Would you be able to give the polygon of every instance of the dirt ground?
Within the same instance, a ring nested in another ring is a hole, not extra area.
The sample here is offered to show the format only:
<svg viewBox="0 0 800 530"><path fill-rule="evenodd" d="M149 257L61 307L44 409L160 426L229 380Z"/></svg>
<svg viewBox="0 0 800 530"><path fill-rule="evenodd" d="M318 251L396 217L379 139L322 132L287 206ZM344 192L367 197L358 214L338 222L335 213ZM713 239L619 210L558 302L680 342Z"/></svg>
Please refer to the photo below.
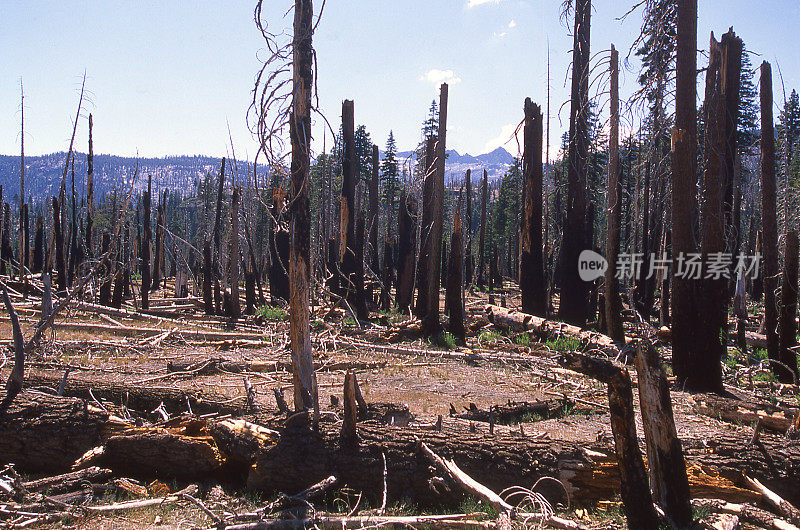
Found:
<svg viewBox="0 0 800 530"><path fill-rule="evenodd" d="M509 402L568 399L571 405L559 419L527 417L501 428L524 431L526 435L546 439L592 443L612 440L605 385L557 366L558 351L576 346L568 341L537 342L531 335L501 332L483 317L483 306L489 301L486 293L470 292L466 299L469 333L465 344L457 345L446 335L435 344L419 335L414 319L408 315L378 313L373 322L357 324L345 312L326 303L313 307L312 320L315 357L322 365L317 374L322 410L341 397L345 369L329 369L325 366L373 366L356 372L366 402L389 402L408 406L410 421L429 425L442 416L445 427L489 431L488 423L451 418L452 408L461 413L472 406L482 409ZM243 318L233 329L222 319L205 318L199 308L176 311L174 317L143 321L103 317L88 310L71 309L56 318L56 324L38 351L27 360L27 375L45 375L58 379L69 368L69 379L121 383L126 385L188 389L221 394L229 399L246 398L245 378L254 387L257 406L263 410L276 410L274 388L282 389L291 407L291 374L287 371L213 374L171 373L167 363L196 362L212 359L235 361L290 361L286 312L272 311ZM177 507L153 507L111 516L86 518L54 523L56 527L90 528L195 527L214 523L207 515L190 504L182 503ZM753 425L729 423L695 413L687 395L676 390L672 394L677 430L681 438L706 438L730 430L753 432ZM746 360L726 362L725 371L729 390L736 395L797 406L796 397L780 395L775 387L747 388L747 381L770 379ZM212 484L204 484L204 498L207 505L232 510L254 507L262 500L247 492L233 492ZM571 517L597 527L607 528L622 525L617 501L608 504L568 511ZM189 329L258 334L262 341L256 345L233 340L221 341L193 340L180 332ZM33 324L38 318L38 303L18 302L17 306L25 337L30 336ZM496 302L512 308L519 306L518 290L511 288L494 294ZM13 359L6 348L0 358L0 377L6 380ZM154 307L169 310L176 302L157 292L151 299ZM8 314L0 313L0 332L10 346L11 329ZM633 335L655 331L628 324L628 332ZM669 346L659 344L669 374ZM152 328L153 332L130 332L127 327ZM120 403L102 403L106 408L118 407ZM158 413L151 412L152 421L159 421ZM640 415L636 415L641 438ZM73 324L90 324L77 329Z"/></svg>

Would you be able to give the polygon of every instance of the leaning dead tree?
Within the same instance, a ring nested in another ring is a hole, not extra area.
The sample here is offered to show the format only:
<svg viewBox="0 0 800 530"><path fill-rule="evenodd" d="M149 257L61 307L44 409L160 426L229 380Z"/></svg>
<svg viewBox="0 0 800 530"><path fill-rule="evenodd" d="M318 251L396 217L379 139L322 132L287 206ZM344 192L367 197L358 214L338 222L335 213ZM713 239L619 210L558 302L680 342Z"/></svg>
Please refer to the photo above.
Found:
<svg viewBox="0 0 800 530"><path fill-rule="evenodd" d="M543 170L542 157L543 123L541 109L527 97L524 104L524 139L523 168L523 185L524 209L522 213L522 231L519 280L523 312L542 317L547 317L546 290L544 272L542 236Z"/></svg>

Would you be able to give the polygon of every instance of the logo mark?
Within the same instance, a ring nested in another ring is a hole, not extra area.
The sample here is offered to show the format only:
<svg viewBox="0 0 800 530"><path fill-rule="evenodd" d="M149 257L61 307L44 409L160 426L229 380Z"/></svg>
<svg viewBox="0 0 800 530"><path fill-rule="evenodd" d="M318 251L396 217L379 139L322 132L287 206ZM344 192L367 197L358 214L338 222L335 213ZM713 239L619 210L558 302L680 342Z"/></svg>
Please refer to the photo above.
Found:
<svg viewBox="0 0 800 530"><path fill-rule="evenodd" d="M602 277L608 268L608 262L603 256L592 250L587 249L582 251L578 259L578 270L580 278L586 282L590 282Z"/></svg>

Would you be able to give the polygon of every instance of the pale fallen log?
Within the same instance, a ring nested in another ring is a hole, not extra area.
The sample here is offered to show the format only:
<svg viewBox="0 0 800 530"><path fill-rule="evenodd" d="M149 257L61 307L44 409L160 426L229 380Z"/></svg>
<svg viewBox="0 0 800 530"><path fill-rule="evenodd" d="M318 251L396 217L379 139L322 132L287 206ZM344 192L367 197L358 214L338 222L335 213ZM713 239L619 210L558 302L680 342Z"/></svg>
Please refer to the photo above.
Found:
<svg viewBox="0 0 800 530"><path fill-rule="evenodd" d="M754 423L761 422L763 427L779 432L784 433L794 424L796 412L766 403L755 403L739 401L710 394L700 394L689 397L695 411L701 414L737 424L744 423Z"/></svg>
<svg viewBox="0 0 800 530"><path fill-rule="evenodd" d="M514 514L514 508L494 492L465 473L451 460L447 460L435 454L424 442L420 442L420 447L422 452L431 463L438 469L447 475L450 480L457 484L467 492L483 499L495 508L498 513Z"/></svg>
<svg viewBox="0 0 800 530"><path fill-rule="evenodd" d="M744 478L748 485L760 493L765 501L779 512L780 515L796 526L800 524L800 511L795 507L776 493L765 486L758 480L745 476Z"/></svg>
<svg viewBox="0 0 800 530"><path fill-rule="evenodd" d="M155 336L164 333L164 329L156 328L129 326L121 327L92 323L70 322L54 322L52 327L93 333L106 332L113 335L136 336ZM201 329L176 329L172 334L184 340L202 340L207 341L230 340L260 340L263 335L254 333L214 331Z"/></svg>
<svg viewBox="0 0 800 530"><path fill-rule="evenodd" d="M193 484L175 493L163 497L148 499L115 503L109 505L91 506L85 506L82 508L91 513L110 513L134 509L138 509L153 506L159 506L176 502L182 499L182 495L186 494L191 495L196 494L199 489L197 485Z"/></svg>
<svg viewBox="0 0 800 530"><path fill-rule="evenodd" d="M610 337L599 333L561 322L548 320L518 311L489 304L485 306L484 312L491 323L500 328L518 332L530 331L540 339L546 341L563 336L572 338L580 342L583 347L590 349L598 349L614 355L618 354L619 348Z"/></svg>
<svg viewBox="0 0 800 530"><path fill-rule="evenodd" d="M280 360L264 361L260 360L246 361L232 361L219 358L211 358L198 361L171 361L167 363L167 372L191 372L197 375L213 375L223 373L257 372L258 373L291 372L293 363L289 360ZM336 361L322 362L316 361L313 368L318 371L374 370L384 368L387 361Z"/></svg>
<svg viewBox="0 0 800 530"><path fill-rule="evenodd" d="M798 530L798 527L778 518L773 514L769 512L748 504L740 504L727 502L719 499L692 499L693 506L700 507L716 512L732 514L738 516L741 522L747 523L771 530Z"/></svg>

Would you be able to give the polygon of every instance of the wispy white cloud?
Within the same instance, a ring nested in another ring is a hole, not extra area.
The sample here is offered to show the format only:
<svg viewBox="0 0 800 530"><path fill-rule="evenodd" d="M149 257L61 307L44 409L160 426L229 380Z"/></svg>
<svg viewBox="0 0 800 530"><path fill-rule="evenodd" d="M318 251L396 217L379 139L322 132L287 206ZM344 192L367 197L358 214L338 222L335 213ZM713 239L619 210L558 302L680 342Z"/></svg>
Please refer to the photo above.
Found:
<svg viewBox="0 0 800 530"><path fill-rule="evenodd" d="M518 145L514 138L516 129L518 124L514 123L509 123L502 126L499 135L487 141L484 147L484 152L490 152L499 147L503 147L512 154L512 155L518 151ZM518 139L521 146L522 139L521 137L522 132L520 129Z"/></svg>
<svg viewBox="0 0 800 530"><path fill-rule="evenodd" d="M512 19L508 24L509 29L510 28L513 28L517 26L517 25L516 21Z"/></svg>
<svg viewBox="0 0 800 530"><path fill-rule="evenodd" d="M438 85L444 82L451 84L456 84L461 82L461 78L457 76L452 69L443 70L439 69L432 69L427 71L424 75L420 76L419 80L429 82L435 85Z"/></svg>
<svg viewBox="0 0 800 530"><path fill-rule="evenodd" d="M468 0L468 4L467 7L470 8L481 5L489 3L493 3L496 4L500 3L500 0Z"/></svg>
<svg viewBox="0 0 800 530"><path fill-rule="evenodd" d="M494 36L500 38L504 38L508 33L505 31L499 33L498 32L494 32Z"/></svg>

